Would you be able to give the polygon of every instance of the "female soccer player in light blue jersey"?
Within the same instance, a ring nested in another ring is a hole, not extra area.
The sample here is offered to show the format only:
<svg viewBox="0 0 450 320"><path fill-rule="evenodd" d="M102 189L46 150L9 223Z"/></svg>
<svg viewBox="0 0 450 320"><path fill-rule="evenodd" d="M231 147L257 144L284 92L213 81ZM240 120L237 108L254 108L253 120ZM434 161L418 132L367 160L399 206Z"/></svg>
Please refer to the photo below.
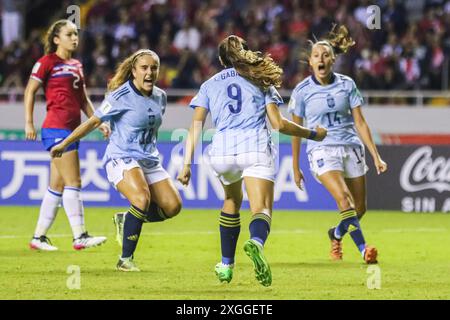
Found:
<svg viewBox="0 0 450 320"><path fill-rule="evenodd" d="M184 167L177 179L186 186L190 180L192 158L197 141L207 115L210 111L216 131L212 142L209 160L212 168L218 177L224 189L225 199L220 218L220 229L222 256L222 261L216 265L215 272L221 282L230 282L232 278L236 246L240 230L240 217L239 212L242 200L242 178L244 180L249 200L252 217L249 228L251 239L245 242L244 249L253 262L257 280L264 286L270 286L272 281L271 270L263 254L263 247L270 230L273 201L275 170L274 152L266 119L267 115L273 128L283 133L322 141L327 131L319 127L314 130L308 130L282 117L278 108L283 102L275 87L280 86L282 71L270 57L248 50L244 40L236 36L230 36L219 43L219 60L226 69L218 73L201 85L199 92L190 103L194 110L193 120L187 140Z"/></svg>
<svg viewBox="0 0 450 320"><path fill-rule="evenodd" d="M122 247L122 254L117 264L117 269L123 271L139 271L133 260L133 256L141 231L143 222L153 222L162 221L178 214L181 209L181 198L168 174L161 165L158 151L156 147L157 131L161 123L166 106L167 99L164 91L155 86L159 71L159 58L156 53L150 50L139 50L124 60L119 66L115 75L108 84L108 93L100 108L84 123L78 127L62 142L51 150L52 157L59 157L67 146L80 139L104 121L109 121L111 126L111 137L104 156L104 161L108 179L120 193L126 197L132 205L126 215L116 214L115 221L118 231L118 239Z"/></svg>
<svg viewBox="0 0 450 320"><path fill-rule="evenodd" d="M331 241L331 259L336 260L342 260L342 238L348 231L366 263L377 263L377 251L375 247L366 245L359 221L366 211L366 196L365 175L367 171L363 141L369 150L374 160L376 170L378 174L387 171L387 164L382 160L372 139L370 131L362 113L361 107L363 100L361 95L352 79L347 76L332 72L332 68L338 53L344 53L355 43L349 36L346 28L342 25L337 32L331 31L327 39L311 44L311 51L309 55L309 63L313 71L313 75L300 82L293 91L289 104L289 109L295 123L303 125L305 119L309 128L319 125L324 126L329 131L327 136L322 142L308 141L307 152L312 172L331 194L334 198L341 213L342 220L337 226L330 229L328 233ZM300 138L292 138L294 175L297 185L301 187L303 175L299 167Z"/></svg>

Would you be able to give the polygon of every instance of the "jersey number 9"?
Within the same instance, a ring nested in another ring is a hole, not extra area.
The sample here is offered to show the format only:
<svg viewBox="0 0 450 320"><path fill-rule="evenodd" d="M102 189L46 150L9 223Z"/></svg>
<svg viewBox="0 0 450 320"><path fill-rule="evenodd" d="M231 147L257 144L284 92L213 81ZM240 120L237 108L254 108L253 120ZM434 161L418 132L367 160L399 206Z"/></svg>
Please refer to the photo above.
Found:
<svg viewBox="0 0 450 320"><path fill-rule="evenodd" d="M236 100L236 106L233 106L233 104L228 104L228 107L231 113L236 114L240 113L240 112L242 108L242 93L241 88L238 84L232 83L227 88L227 92L230 99Z"/></svg>

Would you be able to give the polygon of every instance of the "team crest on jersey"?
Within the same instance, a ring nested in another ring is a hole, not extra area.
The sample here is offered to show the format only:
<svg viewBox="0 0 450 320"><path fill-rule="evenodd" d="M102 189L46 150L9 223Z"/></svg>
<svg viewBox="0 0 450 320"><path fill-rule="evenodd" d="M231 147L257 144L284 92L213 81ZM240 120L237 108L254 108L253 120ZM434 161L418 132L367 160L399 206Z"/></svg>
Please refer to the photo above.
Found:
<svg viewBox="0 0 450 320"><path fill-rule="evenodd" d="M330 94L328 94L327 97L327 103L329 108L334 108L335 106L335 101L332 95Z"/></svg>

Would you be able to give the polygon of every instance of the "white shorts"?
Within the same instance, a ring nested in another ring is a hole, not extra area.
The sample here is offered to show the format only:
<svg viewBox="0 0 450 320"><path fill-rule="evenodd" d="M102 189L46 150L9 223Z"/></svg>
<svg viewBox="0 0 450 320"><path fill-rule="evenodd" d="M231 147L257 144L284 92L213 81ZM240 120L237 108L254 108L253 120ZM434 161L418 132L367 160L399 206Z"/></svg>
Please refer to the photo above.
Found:
<svg viewBox="0 0 450 320"><path fill-rule="evenodd" d="M356 178L365 175L368 170L368 168L365 162L364 148L357 146L323 146L315 149L308 153L308 158L311 170L316 179L321 175L329 171L337 170L343 172L344 178Z"/></svg>
<svg viewBox="0 0 450 320"><path fill-rule="evenodd" d="M108 179L111 184L117 189L117 185L123 178L125 170L130 170L137 167L141 168L144 174L146 180L149 185L153 184L166 179L171 177L159 163L155 166L149 167L145 165L145 161L139 161L129 158L123 159L115 159L111 160L107 163L105 167Z"/></svg>
<svg viewBox="0 0 450 320"><path fill-rule="evenodd" d="M269 151L265 153L259 152L252 152L235 155L225 156L210 156L208 161L215 174L224 185L230 185L240 180L244 177L254 177L275 182L275 177L276 169L273 155Z"/></svg>

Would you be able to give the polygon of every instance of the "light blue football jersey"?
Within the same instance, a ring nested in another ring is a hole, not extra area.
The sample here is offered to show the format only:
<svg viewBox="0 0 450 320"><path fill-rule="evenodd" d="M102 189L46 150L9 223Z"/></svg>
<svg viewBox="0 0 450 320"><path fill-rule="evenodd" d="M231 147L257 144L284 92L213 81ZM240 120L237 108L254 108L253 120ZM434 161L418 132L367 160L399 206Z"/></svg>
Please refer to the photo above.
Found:
<svg viewBox="0 0 450 320"><path fill-rule="evenodd" d="M165 92L156 86L153 87L152 95L148 97L142 95L133 84L131 79L115 90L107 94L100 107L93 114L103 121L109 121L111 128L111 135L105 153L103 160L105 164L112 159L116 159L131 158L137 160L141 160L148 167L152 167L160 163L159 152L156 147L157 133L162 121L162 115L164 114L167 102L167 97Z"/></svg>
<svg viewBox="0 0 450 320"><path fill-rule="evenodd" d="M312 75L306 78L296 86L291 95L288 108L289 112L306 120L305 126L313 130L318 124L328 129L327 137L321 142L311 140L307 140L307 153L318 146L343 145L352 145L363 146L354 126L354 121L351 110L363 104L363 99L353 80L349 77L338 73L334 73L330 85L322 86Z"/></svg>
<svg viewBox="0 0 450 320"><path fill-rule="evenodd" d="M216 132L213 137L211 146L210 155L214 156L235 155L250 152L266 152L267 148L271 147L270 131L267 126L266 119L266 105L270 103L274 103L278 106L284 102L275 87L271 87L265 93L258 87L239 75L234 68L229 68L221 71L202 84L198 93L192 100L190 104L191 107L202 107L207 109L211 113L212 121L216 129Z"/></svg>

